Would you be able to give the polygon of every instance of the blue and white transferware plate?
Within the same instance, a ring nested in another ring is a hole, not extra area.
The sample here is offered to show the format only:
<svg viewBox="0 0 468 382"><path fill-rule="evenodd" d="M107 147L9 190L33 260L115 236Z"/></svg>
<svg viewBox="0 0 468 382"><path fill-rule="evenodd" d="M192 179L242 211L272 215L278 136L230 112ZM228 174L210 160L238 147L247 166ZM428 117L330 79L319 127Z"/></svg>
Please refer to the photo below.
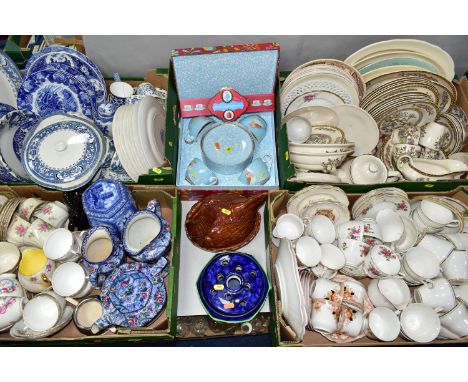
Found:
<svg viewBox="0 0 468 382"><path fill-rule="evenodd" d="M27 134L34 128L38 121L37 116L34 114L26 111L14 110L3 117L0 121L0 151L5 161L15 174L23 178L28 179L28 176L21 162L21 153L24 139Z"/></svg>
<svg viewBox="0 0 468 382"><path fill-rule="evenodd" d="M206 311L214 320L226 322L244 322L253 319L264 305L269 289L269 283L265 272L256 260L250 255L238 252L225 252L214 256L201 272L197 281L197 290L202 303Z"/></svg>
<svg viewBox="0 0 468 382"><path fill-rule="evenodd" d="M86 56L80 52L70 48L62 46L52 46L46 48L35 54L29 59L25 69L25 76L42 69L46 67L50 64L55 63L66 65L77 70L86 76L92 85L97 97L96 99L98 103L105 102L106 96L106 86L105 81L98 67Z"/></svg>
<svg viewBox="0 0 468 382"><path fill-rule="evenodd" d="M88 119L59 113L43 119L28 135L23 143L22 162L25 169L29 176L34 182L46 187L61 190L72 190L85 185L92 179L103 163L105 156L105 145L104 138L98 128Z"/></svg>
<svg viewBox="0 0 468 382"><path fill-rule="evenodd" d="M1 118L7 114L16 109L12 106L7 104L1 103L0 104L0 118Z"/></svg>
<svg viewBox="0 0 468 382"><path fill-rule="evenodd" d="M0 153L0 181L3 182L7 183L20 182L24 181L24 179L15 174L8 165Z"/></svg>
<svg viewBox="0 0 468 382"><path fill-rule="evenodd" d="M167 269L168 261L163 257L156 264L152 265L144 263L126 263L115 269L109 277L105 281L100 293L103 309L103 316L97 320L93 326L92 331L98 332L112 325L131 328L144 327L156 318L166 304L167 297L166 290L163 279L167 273Z"/></svg>
<svg viewBox="0 0 468 382"><path fill-rule="evenodd" d="M92 119L94 116L94 101L80 81L66 72L49 69L44 70L32 73L25 79L18 92L18 109L28 110L43 117L59 112L73 112L82 114L87 117Z"/></svg>
<svg viewBox="0 0 468 382"><path fill-rule="evenodd" d="M203 159L206 165L215 172L228 175L232 174L239 173L251 162L255 148L255 143L253 135L245 128L237 123L224 123L209 127L201 139L201 150L203 155Z"/></svg>
<svg viewBox="0 0 468 382"><path fill-rule="evenodd" d="M0 49L0 103L5 104L12 106L16 108L17 104L17 94L22 82L22 78L20 72L14 62L4 53Z"/></svg>

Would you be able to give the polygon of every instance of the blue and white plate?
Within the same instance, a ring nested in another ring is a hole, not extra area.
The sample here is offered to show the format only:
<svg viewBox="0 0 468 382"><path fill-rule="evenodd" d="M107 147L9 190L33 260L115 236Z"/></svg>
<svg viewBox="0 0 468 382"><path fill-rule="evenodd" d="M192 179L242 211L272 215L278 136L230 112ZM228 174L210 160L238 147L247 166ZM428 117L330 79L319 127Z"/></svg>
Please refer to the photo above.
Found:
<svg viewBox="0 0 468 382"><path fill-rule="evenodd" d="M27 76L31 73L41 70L50 64L55 63L68 66L77 70L87 77L92 85L97 96L96 100L99 103L103 103L106 99L106 83L98 67L85 55L71 48L60 46L52 46L42 50L31 57L28 62L25 69L25 76Z"/></svg>
<svg viewBox="0 0 468 382"><path fill-rule="evenodd" d="M21 154L24 138L35 126L38 120L36 115L30 112L18 110L14 110L3 117L0 121L0 151L4 160L15 174L27 180L28 176L21 162Z"/></svg>
<svg viewBox="0 0 468 382"><path fill-rule="evenodd" d="M92 180L104 161L106 152L106 144L103 136L95 124L87 119L61 113L57 113L44 119L28 134L23 143L22 162L25 169L29 176L34 182L46 187L66 191L75 189L85 185Z"/></svg>
<svg viewBox="0 0 468 382"><path fill-rule="evenodd" d="M18 176L9 168L9 167L0 154L0 181L6 183L21 182L25 180Z"/></svg>
<svg viewBox="0 0 468 382"><path fill-rule="evenodd" d="M10 105L16 108L17 104L17 94L22 82L22 77L17 67L13 61L4 53L0 49L0 103Z"/></svg>
<svg viewBox="0 0 468 382"><path fill-rule="evenodd" d="M1 118L7 114L16 109L12 106L7 104L0 103L0 118Z"/></svg>
<svg viewBox="0 0 468 382"><path fill-rule="evenodd" d="M89 118L93 119L94 115L94 102L81 82L66 72L49 69L32 73L25 79L18 92L18 109L30 111L42 117L44 117L59 112L70 112L79 113Z"/></svg>

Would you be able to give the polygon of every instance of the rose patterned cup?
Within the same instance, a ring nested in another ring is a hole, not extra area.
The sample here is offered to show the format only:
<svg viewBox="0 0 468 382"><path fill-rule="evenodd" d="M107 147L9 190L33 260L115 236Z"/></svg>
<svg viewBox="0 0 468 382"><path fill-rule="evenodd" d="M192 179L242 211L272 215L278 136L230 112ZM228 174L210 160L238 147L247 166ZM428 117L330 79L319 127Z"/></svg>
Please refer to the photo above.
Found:
<svg viewBox="0 0 468 382"><path fill-rule="evenodd" d="M29 222L34 212L43 202L41 199L32 197L34 198L28 198L23 201L20 205L18 209L20 217L21 217Z"/></svg>
<svg viewBox="0 0 468 382"><path fill-rule="evenodd" d="M0 332L7 329L20 320L23 314L23 308L28 300L26 297L0 297Z"/></svg>
<svg viewBox="0 0 468 382"><path fill-rule="evenodd" d="M34 212L33 216L41 219L52 226L56 228L62 227L66 222L69 218L68 209L63 203L56 201L52 202L47 202L42 205Z"/></svg>
<svg viewBox="0 0 468 382"><path fill-rule="evenodd" d="M359 240L362 241L364 234L364 222L355 220L352 220L342 224L338 228L338 238L342 240L347 239Z"/></svg>
<svg viewBox="0 0 468 382"><path fill-rule="evenodd" d="M383 245L379 245L372 248L369 255L365 258L364 265L364 272L371 278L381 278L398 275L401 266L399 257L392 249L388 247Z"/></svg>
<svg viewBox="0 0 468 382"><path fill-rule="evenodd" d="M370 252L371 246L361 241L351 239L347 239L341 240L340 238L338 245L343 252L346 258L346 265L356 267L360 266L364 261L366 255Z"/></svg>
<svg viewBox="0 0 468 382"><path fill-rule="evenodd" d="M41 219L37 218L31 224L26 232L24 240L24 245L30 245L35 247L42 248L46 239L54 229L51 225L45 222Z"/></svg>
<svg viewBox="0 0 468 382"><path fill-rule="evenodd" d="M30 223L22 218L18 215L15 215L8 229L6 238L7 242L20 246L24 245L26 233L29 227L30 227Z"/></svg>

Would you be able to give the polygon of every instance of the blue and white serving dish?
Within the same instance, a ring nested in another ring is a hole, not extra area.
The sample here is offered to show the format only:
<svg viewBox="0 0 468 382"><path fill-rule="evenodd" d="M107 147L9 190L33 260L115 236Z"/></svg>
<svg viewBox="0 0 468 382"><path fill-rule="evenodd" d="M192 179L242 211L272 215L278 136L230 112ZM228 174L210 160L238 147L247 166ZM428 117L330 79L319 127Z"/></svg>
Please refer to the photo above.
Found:
<svg viewBox="0 0 468 382"><path fill-rule="evenodd" d="M22 163L29 177L36 183L45 187L66 191L82 187L92 180L100 168L105 159L107 146L105 139L98 128L91 120L74 115L58 113L41 120L37 125L26 137L23 144Z"/></svg>
<svg viewBox="0 0 468 382"><path fill-rule="evenodd" d="M169 251L171 243L171 228L168 221L163 217L159 201L154 199L149 202L146 210L138 211L127 219L123 233L123 243L125 251L136 261L149 262L154 262L160 258Z"/></svg>
<svg viewBox="0 0 468 382"><path fill-rule="evenodd" d="M22 81L22 77L20 72L17 67L11 59L4 53L0 49L0 103L12 106L12 107L16 108L17 104L17 99L18 91L21 85Z"/></svg>
<svg viewBox="0 0 468 382"><path fill-rule="evenodd" d="M101 290L100 294L103 310L103 315L96 321L91 329L93 333L97 333L109 326L115 326L133 328L143 327L147 325L157 317L165 306L167 299L167 294L164 282L164 278L167 274L167 269L168 261L163 257L156 264L152 265L144 263L127 263L122 265L113 271L111 275L107 278Z"/></svg>
<svg viewBox="0 0 468 382"><path fill-rule="evenodd" d="M197 281L197 290L203 306L210 317L217 321L236 323L244 322L253 319L263 306L266 300L269 289L269 283L265 272L256 260L250 255L239 252L226 252L215 255L202 270Z"/></svg>
<svg viewBox="0 0 468 382"><path fill-rule="evenodd" d="M129 217L137 212L137 208L134 200L128 188L122 183L118 181L107 179L100 179L87 188L82 196L83 207L91 226L104 226L109 228L112 232L120 237L124 229L125 222Z"/></svg>

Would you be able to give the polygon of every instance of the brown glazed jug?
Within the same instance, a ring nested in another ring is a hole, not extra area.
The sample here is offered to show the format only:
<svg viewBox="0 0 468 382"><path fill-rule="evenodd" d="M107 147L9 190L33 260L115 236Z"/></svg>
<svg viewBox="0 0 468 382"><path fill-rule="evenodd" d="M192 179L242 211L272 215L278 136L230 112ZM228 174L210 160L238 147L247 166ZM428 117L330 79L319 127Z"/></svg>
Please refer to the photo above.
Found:
<svg viewBox="0 0 468 382"><path fill-rule="evenodd" d="M224 193L207 196L192 207L187 215L186 220L185 227L188 238L197 246L207 251L216 252L230 250L235 250L249 243L257 234L260 226L261 218L260 214L258 210L267 197L266 193L257 194L250 197L245 197L241 195L233 193Z"/></svg>

